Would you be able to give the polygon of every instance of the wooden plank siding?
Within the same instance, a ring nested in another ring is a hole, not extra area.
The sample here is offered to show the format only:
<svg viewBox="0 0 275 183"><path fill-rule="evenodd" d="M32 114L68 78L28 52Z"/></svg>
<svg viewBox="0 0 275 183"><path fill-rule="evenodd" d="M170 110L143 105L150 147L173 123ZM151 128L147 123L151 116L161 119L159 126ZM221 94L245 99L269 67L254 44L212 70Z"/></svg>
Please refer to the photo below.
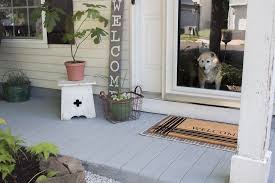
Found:
<svg viewBox="0 0 275 183"><path fill-rule="evenodd" d="M11 69L20 68L30 77L33 86L47 88L58 89L57 85L57 81L66 77L66 70L64 64L65 61L71 60L70 53L70 45L60 45L54 44L48 45L48 48L34 48L26 42L26 45L19 46L5 45L0 46L0 75L1 79L5 72ZM87 61L85 72L85 76L94 78L97 83L95 90L95 94L102 90L105 90L107 86L107 80L97 76L101 75L107 76L108 72L109 46L109 37L105 37L100 45L91 44L91 39L86 40L78 53L77 59ZM122 50L122 77L126 76L124 87L129 87L128 77L129 79L129 60L130 56L129 51L129 28L130 10L129 12L130 1L125 1L124 20ZM81 10L84 8L83 3L93 3L106 5L107 9L102 10L102 14L107 18L110 19L111 13L110 6L111 8L111 0L74 0L73 3L74 7L74 11ZM91 20L84 24L83 29L92 23L102 27L102 25ZM110 27L109 26L105 29L109 32ZM76 28L79 23L77 22L75 26Z"/></svg>

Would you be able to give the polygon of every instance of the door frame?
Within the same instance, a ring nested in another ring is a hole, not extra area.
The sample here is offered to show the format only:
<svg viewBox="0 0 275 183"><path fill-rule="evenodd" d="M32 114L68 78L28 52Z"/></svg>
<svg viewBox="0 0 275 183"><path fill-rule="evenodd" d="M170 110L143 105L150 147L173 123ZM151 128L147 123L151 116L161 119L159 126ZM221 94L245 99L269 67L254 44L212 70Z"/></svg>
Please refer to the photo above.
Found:
<svg viewBox="0 0 275 183"><path fill-rule="evenodd" d="M175 75L173 75L173 65L167 63L170 57L175 57L175 52L173 47L177 38L177 35L173 34L174 38L171 39L171 34L169 36L170 31L176 32L170 28L178 24L178 19L175 12L171 14L172 13L168 11L173 11L178 8L175 4L175 0L163 0L163 13L162 17L163 21L163 29L162 56L162 91L159 100L175 102L194 103L201 105L213 105L223 107L228 107L238 109L240 108L240 94L224 95L217 95L216 91L209 91L214 93L208 94L209 90L205 89L205 91L199 92L194 94L195 89L191 89L183 91L177 90L179 88L171 87L171 82L169 82L173 76L175 80ZM130 85L133 89L140 81L141 70L139 65L138 50L140 43L140 36L137 31L138 19L140 13L138 5L132 5L130 1L130 9L129 7L130 15L130 23L129 27L130 31L130 80ZM174 17L174 21L167 21L170 15ZM275 108L274 113L275 115ZM135 2L138 3L138 1Z"/></svg>
<svg viewBox="0 0 275 183"><path fill-rule="evenodd" d="M240 102L240 94L218 91L206 90L208 89L202 90L195 88L179 87L175 86L176 75L175 72L175 65L177 54L176 48L178 35L177 36L178 31L175 27L177 27L178 23L178 5L177 0L163 0L163 12L162 17L163 23L163 27L162 56L162 86L161 99L166 100L184 102L203 104L239 108ZM132 88L140 83L141 69L140 69L138 49L141 43L139 31L137 31L138 27L138 19L140 16L140 9L141 7L136 4L134 5L130 5L130 72L130 83ZM173 64L167 62L172 58ZM167 21L172 19L174 21Z"/></svg>
<svg viewBox="0 0 275 183"><path fill-rule="evenodd" d="M193 102L202 104L215 105L229 107L239 108L240 104L240 98L241 94L239 93L224 91L218 91L214 90L186 87L177 86L177 73L178 51L178 37L179 11L178 13L179 7L179 0L171 0L167 1L166 8L166 33L167 31L166 37L167 41L166 46L166 74L165 72L166 79L165 99L170 100L176 100L186 102ZM172 59L173 64L167 64L170 63Z"/></svg>
<svg viewBox="0 0 275 183"><path fill-rule="evenodd" d="M136 86L138 85L140 78L139 76L140 74L139 70L140 72L139 66L137 63L137 51L138 43L136 25L138 13L136 6L136 1L134 5L130 2L129 1L130 11L130 22L129 26L130 32L130 69L130 86L132 89Z"/></svg>

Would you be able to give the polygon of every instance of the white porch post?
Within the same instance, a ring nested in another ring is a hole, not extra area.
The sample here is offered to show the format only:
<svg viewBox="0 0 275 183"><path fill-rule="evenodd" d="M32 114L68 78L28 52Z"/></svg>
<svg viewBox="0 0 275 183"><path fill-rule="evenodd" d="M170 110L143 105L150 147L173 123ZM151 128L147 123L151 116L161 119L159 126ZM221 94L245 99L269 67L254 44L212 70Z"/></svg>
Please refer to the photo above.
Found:
<svg viewBox="0 0 275 183"><path fill-rule="evenodd" d="M274 89L273 75L274 71L274 32L275 0L267 0L263 1L257 0L248 0L248 12L246 39L244 62L244 69L242 89L241 108L238 148L238 154L233 156L231 164L230 183L266 183L268 180L270 167L271 153L268 149L269 145L269 139L271 127L273 105Z"/></svg>

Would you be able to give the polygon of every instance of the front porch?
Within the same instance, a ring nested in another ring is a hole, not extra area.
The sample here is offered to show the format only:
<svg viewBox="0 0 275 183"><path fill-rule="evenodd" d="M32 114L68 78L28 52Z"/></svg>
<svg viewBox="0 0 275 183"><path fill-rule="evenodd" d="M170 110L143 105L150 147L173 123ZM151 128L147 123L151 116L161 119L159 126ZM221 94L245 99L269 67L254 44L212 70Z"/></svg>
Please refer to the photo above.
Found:
<svg viewBox="0 0 275 183"><path fill-rule="evenodd" d="M59 91L40 89L35 88L33 97L29 102L16 104L8 103L0 100L0 116L7 120L14 133L23 137L27 143L32 144L42 141L48 141L54 143L59 146L62 154L73 156L87 162L87 168L98 174L113 178L124 183L153 183L157 182L166 183L219 183L228 182L230 170L230 161L233 153L187 144L167 140L145 137L138 134L147 129L164 117L163 115L147 113L143 113L140 120L113 125L104 119L100 103L97 97L96 99L97 118L89 120L78 119L66 122L60 120L60 96ZM275 183L275 154L273 157L269 183ZM275 152L275 130L273 126L271 137L270 150Z"/></svg>

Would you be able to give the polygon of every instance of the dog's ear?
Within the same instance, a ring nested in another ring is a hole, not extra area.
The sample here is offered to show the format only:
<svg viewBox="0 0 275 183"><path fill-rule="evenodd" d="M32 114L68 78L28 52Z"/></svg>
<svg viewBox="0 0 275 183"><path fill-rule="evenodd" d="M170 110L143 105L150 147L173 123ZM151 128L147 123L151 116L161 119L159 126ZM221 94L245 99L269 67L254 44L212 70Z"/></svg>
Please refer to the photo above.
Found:
<svg viewBox="0 0 275 183"><path fill-rule="evenodd" d="M197 59L198 63L201 59L201 56L200 55Z"/></svg>
<svg viewBox="0 0 275 183"><path fill-rule="evenodd" d="M217 56L216 55L214 52L213 52L211 52L211 56L212 58Z"/></svg>

